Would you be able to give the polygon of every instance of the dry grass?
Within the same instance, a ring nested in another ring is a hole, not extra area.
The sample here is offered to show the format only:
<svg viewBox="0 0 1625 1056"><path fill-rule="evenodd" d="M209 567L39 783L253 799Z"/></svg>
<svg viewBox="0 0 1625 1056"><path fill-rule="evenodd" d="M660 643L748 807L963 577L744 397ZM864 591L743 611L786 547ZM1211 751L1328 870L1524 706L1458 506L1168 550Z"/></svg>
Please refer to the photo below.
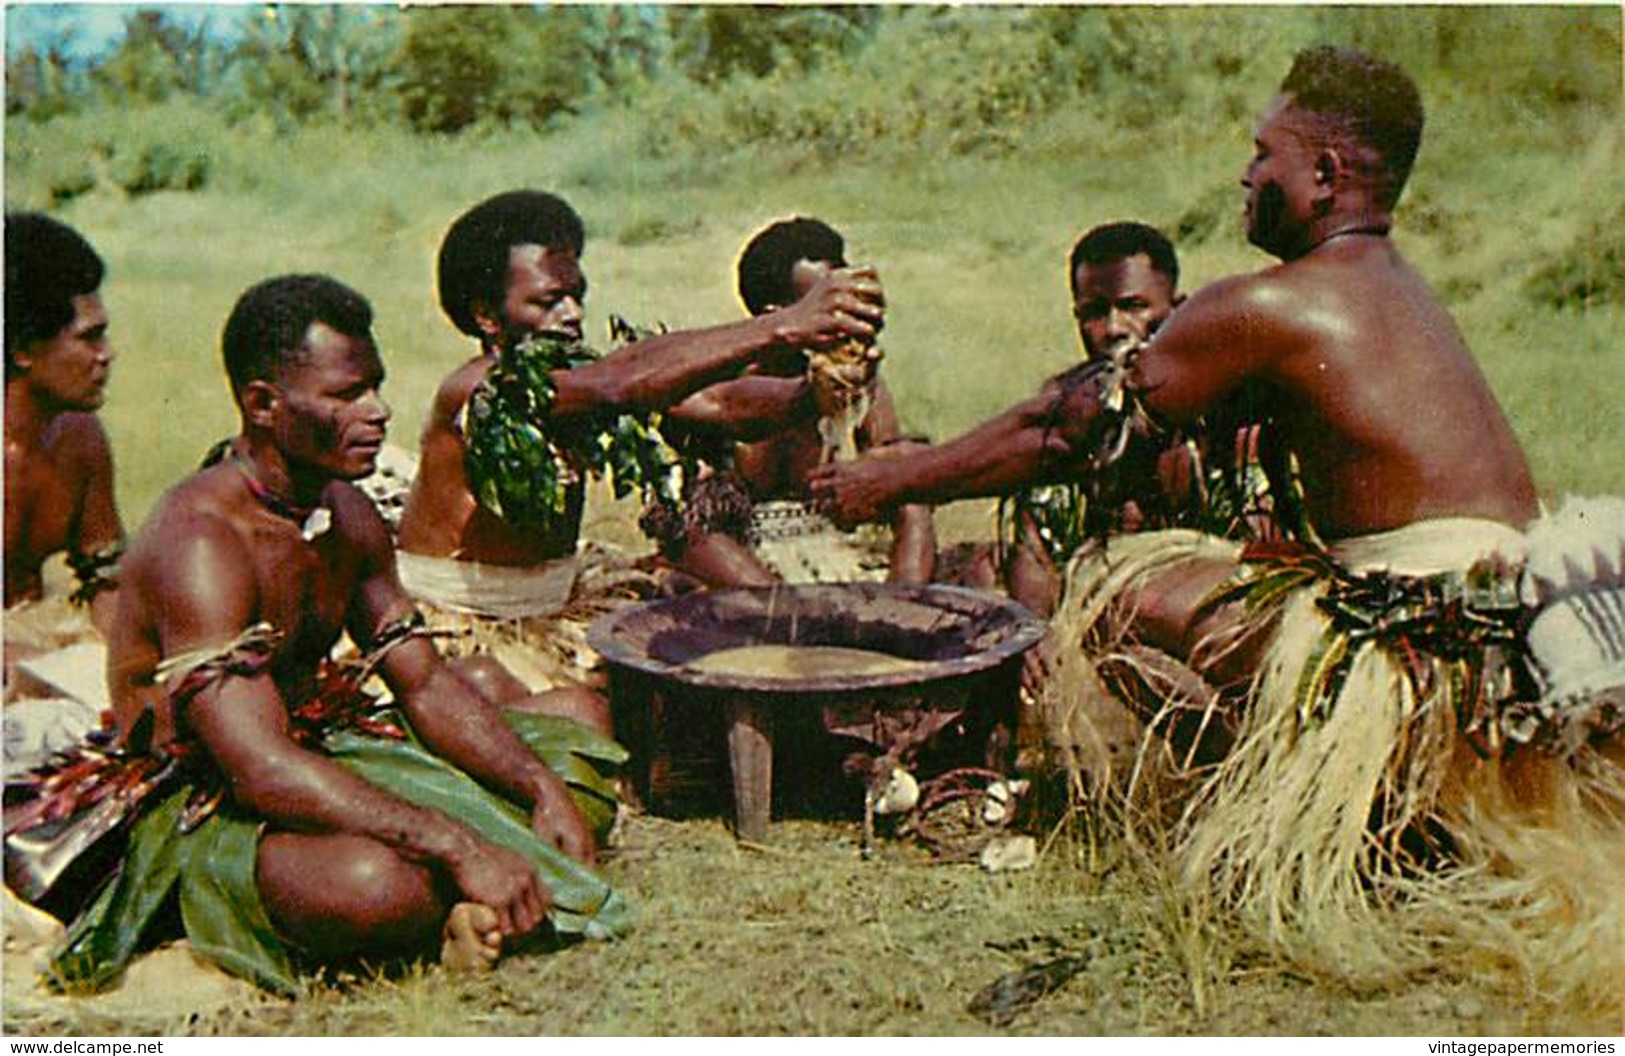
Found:
<svg viewBox="0 0 1625 1056"><path fill-rule="evenodd" d="M487 978L454 977L421 965L372 978L313 983L302 1001L236 1007L179 1022L62 1011L25 1015L8 1006L5 1032L29 1035L185 1034L208 1035L769 1035L1518 1034L1555 1028L1531 994L1515 1002L1479 984L1441 976L1391 991L1360 992L1312 982L1244 953L1223 930L1179 900L1151 850L1090 842L1077 822L1055 836L1037 870L991 876L970 865L938 865L912 846L886 842L877 860L859 860L857 824L790 821L775 824L771 846L739 845L719 820L676 821L634 817L610 868L641 908L641 925L626 941L510 958ZM1087 960L1080 974L1004 1026L997 1028L966 1010L973 997L1005 972L1065 955ZM1564 1019L1563 1033L1588 1029L1583 1020Z"/></svg>

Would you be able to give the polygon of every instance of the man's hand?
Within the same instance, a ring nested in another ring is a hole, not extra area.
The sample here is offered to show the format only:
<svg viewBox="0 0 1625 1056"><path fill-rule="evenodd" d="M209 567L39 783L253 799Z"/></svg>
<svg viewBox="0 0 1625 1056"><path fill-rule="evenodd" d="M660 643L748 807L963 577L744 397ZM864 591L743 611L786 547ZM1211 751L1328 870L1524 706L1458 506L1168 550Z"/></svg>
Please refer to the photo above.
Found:
<svg viewBox="0 0 1625 1056"><path fill-rule="evenodd" d="M872 267L834 269L795 303L774 313L776 343L781 346L821 350L853 338L871 345L883 326L885 299L878 275Z"/></svg>
<svg viewBox="0 0 1625 1056"><path fill-rule="evenodd" d="M1040 641L1024 653L1020 682L1021 688L1033 702L1042 701L1043 689L1051 674L1051 662L1054 652L1053 632L1047 631Z"/></svg>
<svg viewBox="0 0 1625 1056"><path fill-rule="evenodd" d="M464 901L482 904L496 912L501 935L515 937L528 934L542 923L551 905L550 894L531 863L521 855L506 848L476 839L473 844L448 862L452 877Z"/></svg>
<svg viewBox="0 0 1625 1056"><path fill-rule="evenodd" d="M859 524L884 520L896 504L894 461L876 451L852 461L831 463L814 470L808 477L808 487L815 501L840 528L849 530Z"/></svg>
<svg viewBox="0 0 1625 1056"><path fill-rule="evenodd" d="M537 779L531 822L532 831L541 838L549 842L571 857L589 866L596 864L596 843L586 820L570 795L565 782L549 770L545 775Z"/></svg>

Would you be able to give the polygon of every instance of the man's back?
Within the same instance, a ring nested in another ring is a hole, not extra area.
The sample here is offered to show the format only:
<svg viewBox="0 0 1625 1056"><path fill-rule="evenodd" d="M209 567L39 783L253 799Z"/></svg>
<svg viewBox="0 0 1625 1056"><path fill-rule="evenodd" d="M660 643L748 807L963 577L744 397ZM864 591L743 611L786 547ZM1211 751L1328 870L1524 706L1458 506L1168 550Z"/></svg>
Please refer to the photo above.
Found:
<svg viewBox="0 0 1625 1056"><path fill-rule="evenodd" d="M1418 520L1454 516L1490 518L1521 527L1537 513L1537 499L1526 459L1501 410L1453 322L1428 288L1386 237L1353 232L1326 240L1310 254L1256 275L1221 283L1199 293L1171 319L1146 354L1142 369L1151 407L1178 416L1188 415L1249 380L1263 383L1287 445L1297 454L1312 524L1325 538L1337 538L1392 529Z"/></svg>

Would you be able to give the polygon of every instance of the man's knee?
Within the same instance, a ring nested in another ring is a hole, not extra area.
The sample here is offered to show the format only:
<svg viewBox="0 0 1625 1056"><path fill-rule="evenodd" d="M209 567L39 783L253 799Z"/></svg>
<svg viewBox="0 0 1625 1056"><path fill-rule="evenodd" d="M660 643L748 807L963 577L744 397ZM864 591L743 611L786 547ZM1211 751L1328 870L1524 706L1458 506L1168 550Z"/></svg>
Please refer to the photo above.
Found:
<svg viewBox="0 0 1625 1056"><path fill-rule="evenodd" d="M256 873L262 896L273 919L296 942L320 956L343 956L394 952L414 948L437 935L445 909L430 871L405 860L378 841L358 836L311 836L275 832L262 839Z"/></svg>
<svg viewBox="0 0 1625 1056"><path fill-rule="evenodd" d="M607 698L583 686L566 686L532 695L525 700L511 706L516 709L570 719L588 727L606 736L613 737L613 723L611 709Z"/></svg>
<svg viewBox="0 0 1625 1056"><path fill-rule="evenodd" d="M1213 594L1233 573L1234 567L1227 563L1206 563L1192 567L1181 568L1153 579L1138 590L1130 607L1132 633L1138 641L1180 658L1189 658L1198 643L1215 629L1217 622L1227 618L1222 612L1208 608L1207 603Z"/></svg>

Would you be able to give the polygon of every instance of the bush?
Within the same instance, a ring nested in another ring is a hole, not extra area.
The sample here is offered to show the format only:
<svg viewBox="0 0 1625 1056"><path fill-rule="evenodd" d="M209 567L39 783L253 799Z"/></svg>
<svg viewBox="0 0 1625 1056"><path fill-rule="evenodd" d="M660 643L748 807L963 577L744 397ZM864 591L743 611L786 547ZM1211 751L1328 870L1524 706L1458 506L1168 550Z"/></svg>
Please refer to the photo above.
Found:
<svg viewBox="0 0 1625 1056"><path fill-rule="evenodd" d="M1559 309L1582 309L1606 303L1625 303L1625 206L1618 206L1612 215L1597 222L1574 240L1558 255L1542 264L1524 284L1524 292L1538 303Z"/></svg>
<svg viewBox="0 0 1625 1056"><path fill-rule="evenodd" d="M6 147L8 176L23 186L23 197L54 207L99 187L133 196L164 190L194 191L208 185L213 165L212 151L224 133L224 124L196 103L178 100L162 105L121 109L99 108L88 113L41 122L17 121L8 130Z"/></svg>

